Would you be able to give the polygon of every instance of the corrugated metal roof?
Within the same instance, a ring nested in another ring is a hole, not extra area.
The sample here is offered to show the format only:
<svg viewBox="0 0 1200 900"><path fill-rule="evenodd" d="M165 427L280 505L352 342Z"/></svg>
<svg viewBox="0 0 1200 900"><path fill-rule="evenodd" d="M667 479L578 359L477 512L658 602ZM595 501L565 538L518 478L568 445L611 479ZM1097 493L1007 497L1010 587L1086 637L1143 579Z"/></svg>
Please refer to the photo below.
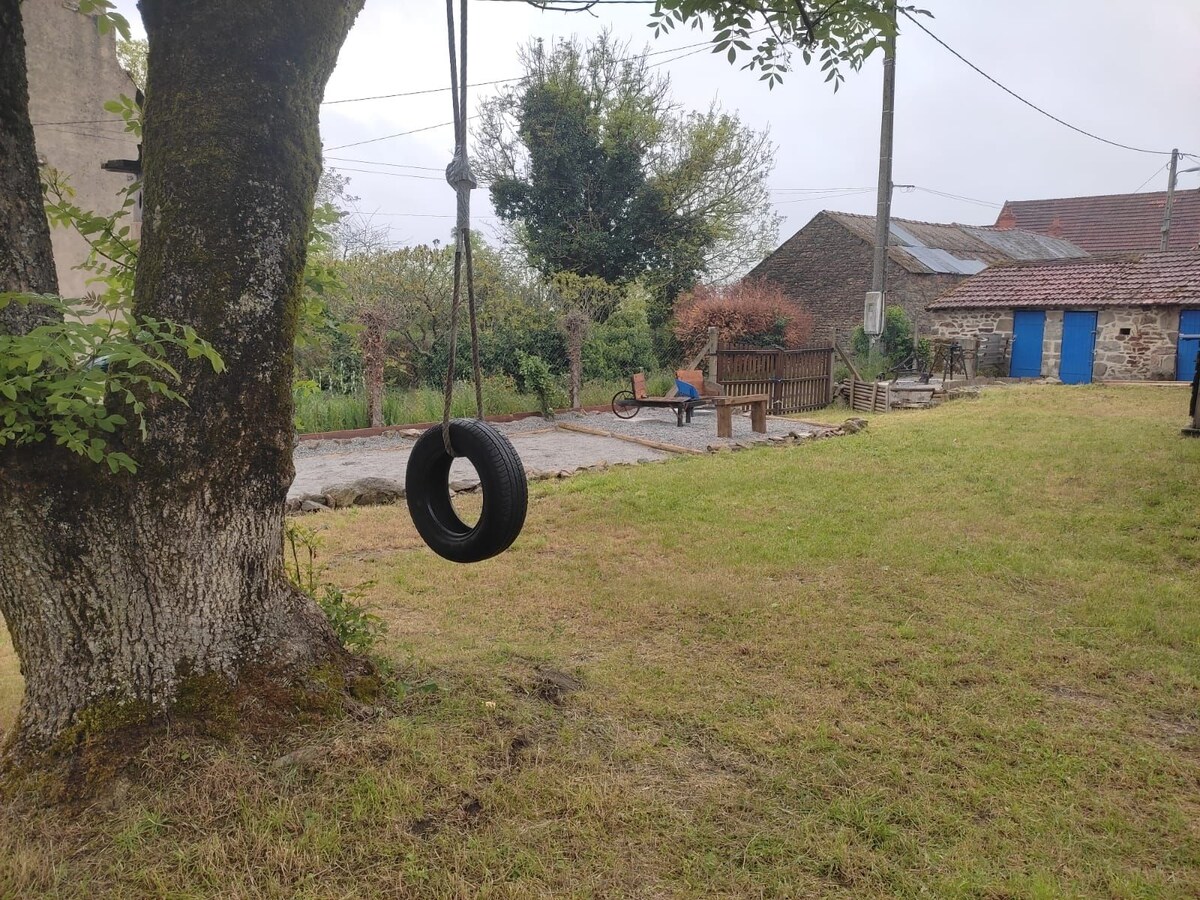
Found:
<svg viewBox="0 0 1200 900"><path fill-rule="evenodd" d="M902 252L906 253L914 257L933 272L973 275L987 268L987 264L979 259L960 259L945 250L933 248L912 246L902 248Z"/></svg>
<svg viewBox="0 0 1200 900"><path fill-rule="evenodd" d="M1136 306L1200 306L1200 251L1170 251L1091 257L1084 259L1019 263L993 267L961 283L928 306L930 310L966 308L1048 308Z"/></svg>
<svg viewBox="0 0 1200 900"><path fill-rule="evenodd" d="M1064 240L1027 231L1011 230L1000 231L991 227L919 222L911 220L892 219L889 228L889 258L909 272L924 274L974 275L988 266L1024 260L1078 258L1087 256L1085 251ZM824 213L870 244L874 244L875 217L827 211Z"/></svg>

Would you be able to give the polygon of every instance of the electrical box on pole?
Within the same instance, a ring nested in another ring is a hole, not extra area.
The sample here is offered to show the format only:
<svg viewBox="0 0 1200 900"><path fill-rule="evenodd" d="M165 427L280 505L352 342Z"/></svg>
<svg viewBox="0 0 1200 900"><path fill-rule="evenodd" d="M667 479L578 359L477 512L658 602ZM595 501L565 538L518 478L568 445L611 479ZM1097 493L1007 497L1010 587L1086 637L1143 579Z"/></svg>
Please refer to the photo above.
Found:
<svg viewBox="0 0 1200 900"><path fill-rule="evenodd" d="M863 330L870 338L876 338L882 335L884 326L884 293L880 291L871 291L866 293L865 297Z"/></svg>

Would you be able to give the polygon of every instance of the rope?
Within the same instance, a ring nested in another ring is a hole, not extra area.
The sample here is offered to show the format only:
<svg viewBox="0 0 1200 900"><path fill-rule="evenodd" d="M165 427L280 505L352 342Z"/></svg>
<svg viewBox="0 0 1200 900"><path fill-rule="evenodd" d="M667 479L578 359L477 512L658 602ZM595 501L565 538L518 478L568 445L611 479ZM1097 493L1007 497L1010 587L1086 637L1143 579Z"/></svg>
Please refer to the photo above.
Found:
<svg viewBox="0 0 1200 900"><path fill-rule="evenodd" d="M458 321L462 298L462 274L465 261L467 294L471 333L473 373L478 418L483 419L482 384L470 233L470 192L478 186L470 167L467 149L467 0L461 0L460 23L461 67L456 56L454 7L453 0L446 0L451 90L455 137L455 153L446 170L446 180L457 194L456 229L453 292L442 426L443 441L447 453L454 458L449 429L456 366Z"/></svg>

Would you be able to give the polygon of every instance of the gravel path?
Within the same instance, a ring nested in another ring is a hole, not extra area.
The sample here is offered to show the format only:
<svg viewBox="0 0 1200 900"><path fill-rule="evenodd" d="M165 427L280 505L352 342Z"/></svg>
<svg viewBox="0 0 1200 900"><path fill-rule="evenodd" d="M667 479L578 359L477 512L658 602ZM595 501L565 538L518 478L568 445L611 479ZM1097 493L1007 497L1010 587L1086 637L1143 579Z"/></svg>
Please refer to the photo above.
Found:
<svg viewBox="0 0 1200 900"><path fill-rule="evenodd" d="M640 411L633 419L621 419L609 412L560 416L560 421L576 423L587 427L702 451L717 447L731 447L739 444L769 442L772 438L781 439L793 435L816 435L827 429L784 418L768 417L766 435L752 432L750 418L735 411L733 418L733 437L728 439L718 438L716 434L716 413L712 408L694 410L692 422L679 428L674 411L647 408Z"/></svg>
<svg viewBox="0 0 1200 900"><path fill-rule="evenodd" d="M289 499L323 494L336 486L371 478L383 478L403 486L409 453L419 432L396 431L373 437L303 441L294 450L296 477L288 493ZM717 439L715 410L696 409L691 423L678 428L673 411L643 408L634 419L620 419L610 412L561 415L557 421L699 451L821 434L826 429L783 418L768 418L768 434L751 432L749 415L733 415L733 438ZM526 469L534 474L568 472L603 464L651 462L669 458L672 454L617 437L586 434L558 428L542 419L534 417L495 425L509 436ZM474 485L478 480L468 460L457 460L452 467L452 480Z"/></svg>
<svg viewBox="0 0 1200 900"><path fill-rule="evenodd" d="M333 486L372 477L389 479L403 485L408 458L414 441L393 432L378 437L312 442L302 442L294 456L296 477L289 491L289 498L322 493ZM527 470L546 472L572 471L600 464L633 463L656 461L668 458L670 454L614 438L599 437L550 428L541 418L497 425L508 435ZM452 467L452 479L477 483L473 467L465 460L457 460Z"/></svg>

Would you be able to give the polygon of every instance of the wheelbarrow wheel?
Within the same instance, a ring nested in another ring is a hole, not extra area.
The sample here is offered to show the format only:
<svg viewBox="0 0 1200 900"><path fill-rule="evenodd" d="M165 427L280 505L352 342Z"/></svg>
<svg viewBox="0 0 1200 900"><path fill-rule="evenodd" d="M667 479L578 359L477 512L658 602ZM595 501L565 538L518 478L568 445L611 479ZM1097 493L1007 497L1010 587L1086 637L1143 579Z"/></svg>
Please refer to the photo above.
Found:
<svg viewBox="0 0 1200 900"><path fill-rule="evenodd" d="M411 517L420 536L435 553L454 562L467 563L485 560L506 550L518 536L524 524L528 501L528 486L524 468L512 444L500 431L484 422L472 419L455 419L450 422L451 444L456 454L469 460L479 476L483 502L481 514L473 526L466 525L454 510L449 489L450 471L453 459L445 450L441 424L430 428L417 441L408 460L406 479L406 498Z"/></svg>
<svg viewBox="0 0 1200 900"><path fill-rule="evenodd" d="M612 399L612 411L619 418L626 419L630 419L634 417L638 414L640 408L637 403L635 395L630 391L627 390L616 393Z"/></svg>

